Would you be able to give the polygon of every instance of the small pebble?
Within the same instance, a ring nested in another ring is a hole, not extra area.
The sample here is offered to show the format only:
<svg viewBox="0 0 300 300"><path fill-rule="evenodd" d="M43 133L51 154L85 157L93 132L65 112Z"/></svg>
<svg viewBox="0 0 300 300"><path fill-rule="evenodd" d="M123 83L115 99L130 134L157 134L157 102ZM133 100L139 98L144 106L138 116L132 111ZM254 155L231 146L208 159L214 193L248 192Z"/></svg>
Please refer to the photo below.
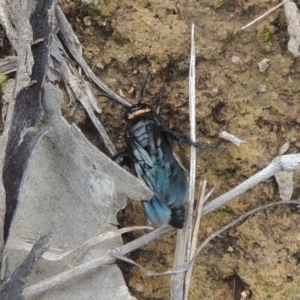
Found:
<svg viewBox="0 0 300 300"><path fill-rule="evenodd" d="M265 58L260 62L258 63L259 71L263 73L264 72L268 69L270 60L271 59Z"/></svg>
<svg viewBox="0 0 300 300"><path fill-rule="evenodd" d="M232 56L231 58L231 62L234 64L238 65L242 65L243 63L243 61L237 56Z"/></svg>
<svg viewBox="0 0 300 300"><path fill-rule="evenodd" d="M206 233L210 233L214 230L210 227L207 227L206 231L208 232Z"/></svg>
<svg viewBox="0 0 300 300"><path fill-rule="evenodd" d="M125 96L122 90L123 89L119 89L119 95L124 98Z"/></svg>
<svg viewBox="0 0 300 300"><path fill-rule="evenodd" d="M145 285L140 283L137 283L135 287L135 288L138 292L143 293L145 290Z"/></svg>
<svg viewBox="0 0 300 300"><path fill-rule="evenodd" d="M218 94L219 90L216 86L215 88L212 89L212 91L214 94Z"/></svg>
<svg viewBox="0 0 300 300"><path fill-rule="evenodd" d="M267 91L266 85L262 84L258 84L257 89L257 93L260 94L268 92Z"/></svg>
<svg viewBox="0 0 300 300"><path fill-rule="evenodd" d="M91 17L89 16L87 16L83 18L83 22L85 26L90 26L92 22L91 21Z"/></svg>
<svg viewBox="0 0 300 300"><path fill-rule="evenodd" d="M247 291L243 291L242 293L241 291L241 299L247 299L248 298L248 294Z"/></svg>
<svg viewBox="0 0 300 300"><path fill-rule="evenodd" d="M286 153L290 147L290 141L287 141L287 142L283 144L280 148L278 152L279 155L282 155Z"/></svg>
<svg viewBox="0 0 300 300"><path fill-rule="evenodd" d="M95 65L98 69L102 69L103 71L104 67L103 64L102 64L99 62L98 61Z"/></svg>
<svg viewBox="0 0 300 300"><path fill-rule="evenodd" d="M279 94L275 92L273 92L272 95L272 99L274 100L278 100L279 98Z"/></svg>
<svg viewBox="0 0 300 300"><path fill-rule="evenodd" d="M227 252L233 252L233 249L230 245L227 250Z"/></svg>
<svg viewBox="0 0 300 300"><path fill-rule="evenodd" d="M275 178L278 185L279 190L279 194L282 201L288 201L291 199L293 192L293 178L294 172L282 171L275 174Z"/></svg>

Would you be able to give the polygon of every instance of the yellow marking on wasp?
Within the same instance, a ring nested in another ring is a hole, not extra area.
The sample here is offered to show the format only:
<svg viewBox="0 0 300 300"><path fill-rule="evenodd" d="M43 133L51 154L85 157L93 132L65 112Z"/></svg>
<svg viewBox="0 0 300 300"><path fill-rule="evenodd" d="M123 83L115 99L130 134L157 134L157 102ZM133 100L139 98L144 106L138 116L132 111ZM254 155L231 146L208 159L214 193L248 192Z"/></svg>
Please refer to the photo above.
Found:
<svg viewBox="0 0 300 300"><path fill-rule="evenodd" d="M135 112L128 115L128 119L132 119L137 116L141 115L145 113L151 112L151 108L144 108L146 109L141 109Z"/></svg>

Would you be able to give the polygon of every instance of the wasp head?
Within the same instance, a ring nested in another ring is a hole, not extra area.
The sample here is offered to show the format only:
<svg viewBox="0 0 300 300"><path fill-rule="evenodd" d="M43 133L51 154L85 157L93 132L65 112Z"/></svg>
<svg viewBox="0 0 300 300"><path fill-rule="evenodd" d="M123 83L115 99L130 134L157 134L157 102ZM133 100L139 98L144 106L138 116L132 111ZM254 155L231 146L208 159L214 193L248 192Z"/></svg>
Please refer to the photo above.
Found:
<svg viewBox="0 0 300 300"><path fill-rule="evenodd" d="M127 121L127 122L134 119L135 118L144 114L151 113L153 112L152 108L150 105L142 103L138 103L138 104L132 106L125 112L124 117L125 121Z"/></svg>

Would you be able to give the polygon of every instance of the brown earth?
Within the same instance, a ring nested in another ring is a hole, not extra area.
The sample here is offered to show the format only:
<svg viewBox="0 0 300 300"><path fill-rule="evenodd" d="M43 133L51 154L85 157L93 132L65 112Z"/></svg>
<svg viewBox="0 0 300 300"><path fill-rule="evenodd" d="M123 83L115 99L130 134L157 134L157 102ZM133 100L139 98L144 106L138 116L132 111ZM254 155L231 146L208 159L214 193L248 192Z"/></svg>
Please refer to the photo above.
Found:
<svg viewBox="0 0 300 300"><path fill-rule="evenodd" d="M208 179L210 187L215 186L213 198L227 191L266 166L277 154L280 147L287 141L291 142L289 153L297 153L300 145L299 134L299 86L300 63L287 51L288 34L284 12L282 8L243 32L240 28L279 2L263 0L257 1L222 0L206 1L128 1L118 5L116 1L100 1L97 6L80 6L70 1L67 13L84 47L84 55L96 73L109 87L132 103L136 101L143 76L147 69L153 73L147 86L145 100L151 104L155 104L161 83L165 82L165 102L162 113L165 124L184 133L189 134L188 97L188 77L191 23L195 24L197 54L196 80L197 98L197 135L205 144L218 144L218 133L225 130L248 142L240 147L224 142L222 152L198 152L197 179ZM251 299L300 299L298 266L300 259L300 221L298 212L292 207L285 206L259 213L211 243L196 261L191 284L190 299L239 299L238 291L239 285L247 284L252 294ZM256 207L279 200L278 188L273 177L223 208L203 219L199 243L213 232L244 213ZM124 275L133 294L139 299L169 299L169 278L163 277L150 278L135 267L122 264ZM132 254L132 258L142 265L159 272L172 267L175 232L167 237ZM121 106L101 98L103 113L100 117L117 148L124 146L123 132L124 122L122 118L124 110ZM119 216L123 225L145 224L146 220L140 203L131 203ZM174 148L185 166L189 168L189 147L180 144ZM264 72L259 72L258 63L265 58L270 59L270 67ZM297 198L299 190L298 176L296 173L293 199ZM134 234L125 238L129 239L139 236Z"/></svg>
<svg viewBox="0 0 300 300"><path fill-rule="evenodd" d="M197 101L197 135L206 144L218 144L218 135L223 129L247 141L240 148L226 141L221 152L198 152L197 180L207 179L210 187L214 187L213 199L232 188L268 165L285 142L291 141L290 153L297 153L300 146L299 126L300 122L299 89L300 63L287 49L288 36L284 10L280 9L243 32L240 28L279 2L270 0L249 1L231 0L176 1L149 0L125 1L99 0L97 5L83 5L75 1L61 1L63 9L81 41L85 58L101 80L131 103L135 103L144 73L148 70L153 72L146 89L145 102L155 104L161 83L165 82L165 101L161 117L168 126L189 135L188 97L188 78L191 23L195 24L197 55L196 77ZM296 209L288 206L282 206L255 215L212 242L198 257L194 268L189 299L240 299L238 288L247 284L251 299L300 299L300 274L298 270L300 259L300 217ZM200 243L212 233L244 213L256 207L280 200L275 179L271 178L216 212L205 217L202 221ZM121 264L127 282L134 296L140 299L169 299L169 277L148 277L138 269L127 264ZM131 257L145 267L160 272L172 267L175 232L163 239L133 253ZM99 117L117 148L124 147L123 130L125 123L123 119L124 107L101 97L103 112ZM120 215L122 225L145 224L146 220L140 203L131 203ZM78 123L94 143L99 145L96 132L80 107L70 120ZM174 147L185 167L189 169L189 147L181 144ZM264 72L259 72L258 63L265 58L270 59L270 67ZM294 199L299 197L299 174L295 174ZM140 233L125 236L126 240L137 237Z"/></svg>

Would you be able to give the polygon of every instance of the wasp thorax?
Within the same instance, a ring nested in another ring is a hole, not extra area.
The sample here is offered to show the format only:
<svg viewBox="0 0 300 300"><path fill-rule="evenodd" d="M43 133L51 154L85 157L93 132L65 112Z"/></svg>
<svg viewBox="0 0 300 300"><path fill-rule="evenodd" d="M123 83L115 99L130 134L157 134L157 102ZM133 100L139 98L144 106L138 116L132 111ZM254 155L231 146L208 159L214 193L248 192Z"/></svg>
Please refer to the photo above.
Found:
<svg viewBox="0 0 300 300"><path fill-rule="evenodd" d="M133 119L144 114L153 112L152 107L149 105L141 103L137 103L139 104L134 105L127 110L124 115L125 122Z"/></svg>

